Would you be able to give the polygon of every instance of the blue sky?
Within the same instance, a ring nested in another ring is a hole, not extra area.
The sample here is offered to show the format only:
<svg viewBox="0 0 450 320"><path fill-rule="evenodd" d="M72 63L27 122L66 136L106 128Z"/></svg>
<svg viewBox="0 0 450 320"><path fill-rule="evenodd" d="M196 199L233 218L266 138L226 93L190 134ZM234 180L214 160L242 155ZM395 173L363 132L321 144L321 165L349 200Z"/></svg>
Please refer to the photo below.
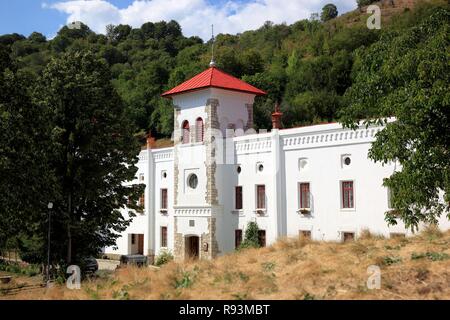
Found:
<svg viewBox="0 0 450 320"><path fill-rule="evenodd" d="M256 29L268 20L278 23L284 22L291 23L300 19L308 18L312 12L320 12L321 8L330 0L144 0L0 0L0 34L4 34L16 32L27 36L34 31L38 31L49 37L54 36L63 24L73 21L82 21L90 26L94 31L103 33L107 24L113 24L126 23L138 28L143 22L175 19L180 23L185 34L189 36L196 35L206 39L210 36L210 25L214 22L217 32L233 34L251 29ZM355 8L356 0L331 0L336 4L340 13L346 12Z"/></svg>

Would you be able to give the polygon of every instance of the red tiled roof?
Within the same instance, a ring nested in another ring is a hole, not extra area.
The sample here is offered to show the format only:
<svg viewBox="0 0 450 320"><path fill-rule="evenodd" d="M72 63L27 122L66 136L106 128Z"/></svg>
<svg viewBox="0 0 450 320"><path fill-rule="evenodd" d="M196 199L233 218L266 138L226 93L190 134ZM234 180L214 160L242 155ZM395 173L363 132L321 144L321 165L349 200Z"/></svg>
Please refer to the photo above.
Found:
<svg viewBox="0 0 450 320"><path fill-rule="evenodd" d="M212 87L224 89L249 93L257 95L265 95L267 93L245 82L226 73L215 67L210 67L210 68L197 75L172 89L162 94L162 96L168 98L174 95L205 88Z"/></svg>

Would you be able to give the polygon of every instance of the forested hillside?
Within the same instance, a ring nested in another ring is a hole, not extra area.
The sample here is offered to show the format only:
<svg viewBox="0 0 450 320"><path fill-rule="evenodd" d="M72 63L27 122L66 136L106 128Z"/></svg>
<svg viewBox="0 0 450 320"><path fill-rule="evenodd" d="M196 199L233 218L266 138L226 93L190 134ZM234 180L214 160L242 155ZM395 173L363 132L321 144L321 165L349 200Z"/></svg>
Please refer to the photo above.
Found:
<svg viewBox="0 0 450 320"><path fill-rule="evenodd" d="M369 30L366 26L367 14L363 8L325 22L317 18L302 20L290 25L267 22L259 29L236 35L220 34L216 37L216 59L218 67L267 91L269 96L258 98L255 105L255 120L257 128L270 128L270 116L275 101L280 100L285 115L283 121L285 127L336 120L337 111L346 105L344 94L351 85L356 76L354 68L356 53L376 42L386 33L401 33L428 17L436 6L447 6L446 1L422 1L413 7L414 1L396 1L382 3L382 30ZM184 37L179 24L175 21L147 23L136 29L126 25L110 26L105 35L93 33L85 24L79 29L63 27L54 39L48 40L41 34L36 32L27 37L16 34L0 36L0 46L6 48L22 72L39 75L52 57L60 56L65 52L89 50L107 61L113 75L113 84L124 101L130 118L135 122L141 134L151 130L159 137L170 136L173 124L171 102L160 97L161 93L202 71L208 66L211 53L211 42L205 43L198 37Z"/></svg>

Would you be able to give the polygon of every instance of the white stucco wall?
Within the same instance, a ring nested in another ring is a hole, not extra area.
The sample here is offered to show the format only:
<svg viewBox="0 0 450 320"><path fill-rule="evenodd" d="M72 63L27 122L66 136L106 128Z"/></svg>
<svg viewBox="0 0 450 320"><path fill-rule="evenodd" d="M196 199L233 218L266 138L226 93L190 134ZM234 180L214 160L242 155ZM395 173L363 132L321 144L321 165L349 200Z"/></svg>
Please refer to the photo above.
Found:
<svg viewBox="0 0 450 320"><path fill-rule="evenodd" d="M146 187L145 215L135 217L130 225L117 242L118 250L106 247L105 253L127 254L132 252L130 234L144 234L144 252L159 254L161 247L161 226L168 226L168 250L174 250L174 219L177 209L182 208L183 212L178 215L178 232L186 235L200 235L208 231L207 217L213 215L217 220L216 235L221 254L234 250L234 233L237 228L244 231L249 221L256 221L260 229L266 230L266 242L268 246L282 236L298 236L300 230L310 231L314 240L342 241L342 232L353 232L357 236L364 229L389 237L390 233L411 233L400 223L396 226L388 227L383 215L388 209L388 191L382 184L384 179L400 168L394 164L382 165L367 159L368 152L377 132L382 127L361 128L356 131L345 130L338 124L327 124L235 137L228 141L227 148L234 151L227 154L228 161L218 164L215 177L219 203L213 210L209 210L205 198L207 181L206 171L207 149L203 143L192 142L186 145L178 145L179 170L178 189L178 205L174 207L174 148L141 151L137 179L130 183L138 183L139 174L144 174ZM254 102L252 95L217 89L206 89L173 97L174 104L180 108L179 123L188 120L192 125L199 116L208 121L205 106L209 98L219 99L218 118L226 120L225 129L229 123L247 123L248 113L246 104ZM308 217L299 214L298 186L299 182L309 182L311 195L311 213ZM342 180L351 180L354 184L354 209L341 209L341 184ZM256 214L256 188L257 184L264 184L266 189L266 213L261 216ZM243 186L243 210L235 211L234 186ZM168 188L168 214L160 212L161 188ZM199 182L196 190L186 190L186 179L191 172L198 176ZM450 222L443 215L440 220L441 229L450 229ZM342 166L342 155L347 155L352 159L349 166ZM299 168L299 159L307 159L306 169ZM261 173L257 168L259 163L265 167ZM190 219L195 221L195 227L189 225ZM237 166L241 166L241 173L237 173ZM167 172L167 177L163 179L162 172ZM122 213L127 216L126 209Z"/></svg>

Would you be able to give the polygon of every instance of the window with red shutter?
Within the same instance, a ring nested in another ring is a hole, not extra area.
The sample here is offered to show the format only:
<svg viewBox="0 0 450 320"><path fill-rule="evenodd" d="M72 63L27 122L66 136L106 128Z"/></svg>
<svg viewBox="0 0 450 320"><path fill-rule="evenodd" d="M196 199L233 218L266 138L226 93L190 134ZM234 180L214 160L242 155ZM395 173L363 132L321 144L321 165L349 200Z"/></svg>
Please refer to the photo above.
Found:
<svg viewBox="0 0 450 320"><path fill-rule="evenodd" d="M258 238L260 247L265 247L266 245L266 231L264 230L259 230L258 233Z"/></svg>
<svg viewBox="0 0 450 320"><path fill-rule="evenodd" d="M235 247L237 250L240 246L242 242L242 230L240 229L236 229L235 232Z"/></svg>
<svg viewBox="0 0 450 320"><path fill-rule="evenodd" d="M161 227L161 247L167 247L167 227Z"/></svg>
<svg viewBox="0 0 450 320"><path fill-rule="evenodd" d="M342 208L354 208L354 194L353 181L342 181L342 187L341 185L342 193Z"/></svg>
<svg viewBox="0 0 450 320"><path fill-rule="evenodd" d="M265 185L258 185L257 188L257 209L264 209L266 208L265 193Z"/></svg>
<svg viewBox="0 0 450 320"><path fill-rule="evenodd" d="M310 208L310 184L308 183L300 183L300 200L300 208L303 209L303 208L308 209Z"/></svg>
<svg viewBox="0 0 450 320"><path fill-rule="evenodd" d="M182 141L183 144L186 144L190 142L190 130L189 123L187 120L183 122L182 129L183 132L182 133L183 140Z"/></svg>
<svg viewBox="0 0 450 320"><path fill-rule="evenodd" d="M196 142L203 142L204 138L204 127L202 118L197 118L196 123L196 128L195 126L196 134Z"/></svg>
<svg viewBox="0 0 450 320"><path fill-rule="evenodd" d="M242 186L236 186L235 189L235 209L238 210L242 210L243 208L242 188Z"/></svg>
<svg viewBox="0 0 450 320"><path fill-rule="evenodd" d="M167 209L168 207L168 190L166 189L161 189L161 209Z"/></svg>

